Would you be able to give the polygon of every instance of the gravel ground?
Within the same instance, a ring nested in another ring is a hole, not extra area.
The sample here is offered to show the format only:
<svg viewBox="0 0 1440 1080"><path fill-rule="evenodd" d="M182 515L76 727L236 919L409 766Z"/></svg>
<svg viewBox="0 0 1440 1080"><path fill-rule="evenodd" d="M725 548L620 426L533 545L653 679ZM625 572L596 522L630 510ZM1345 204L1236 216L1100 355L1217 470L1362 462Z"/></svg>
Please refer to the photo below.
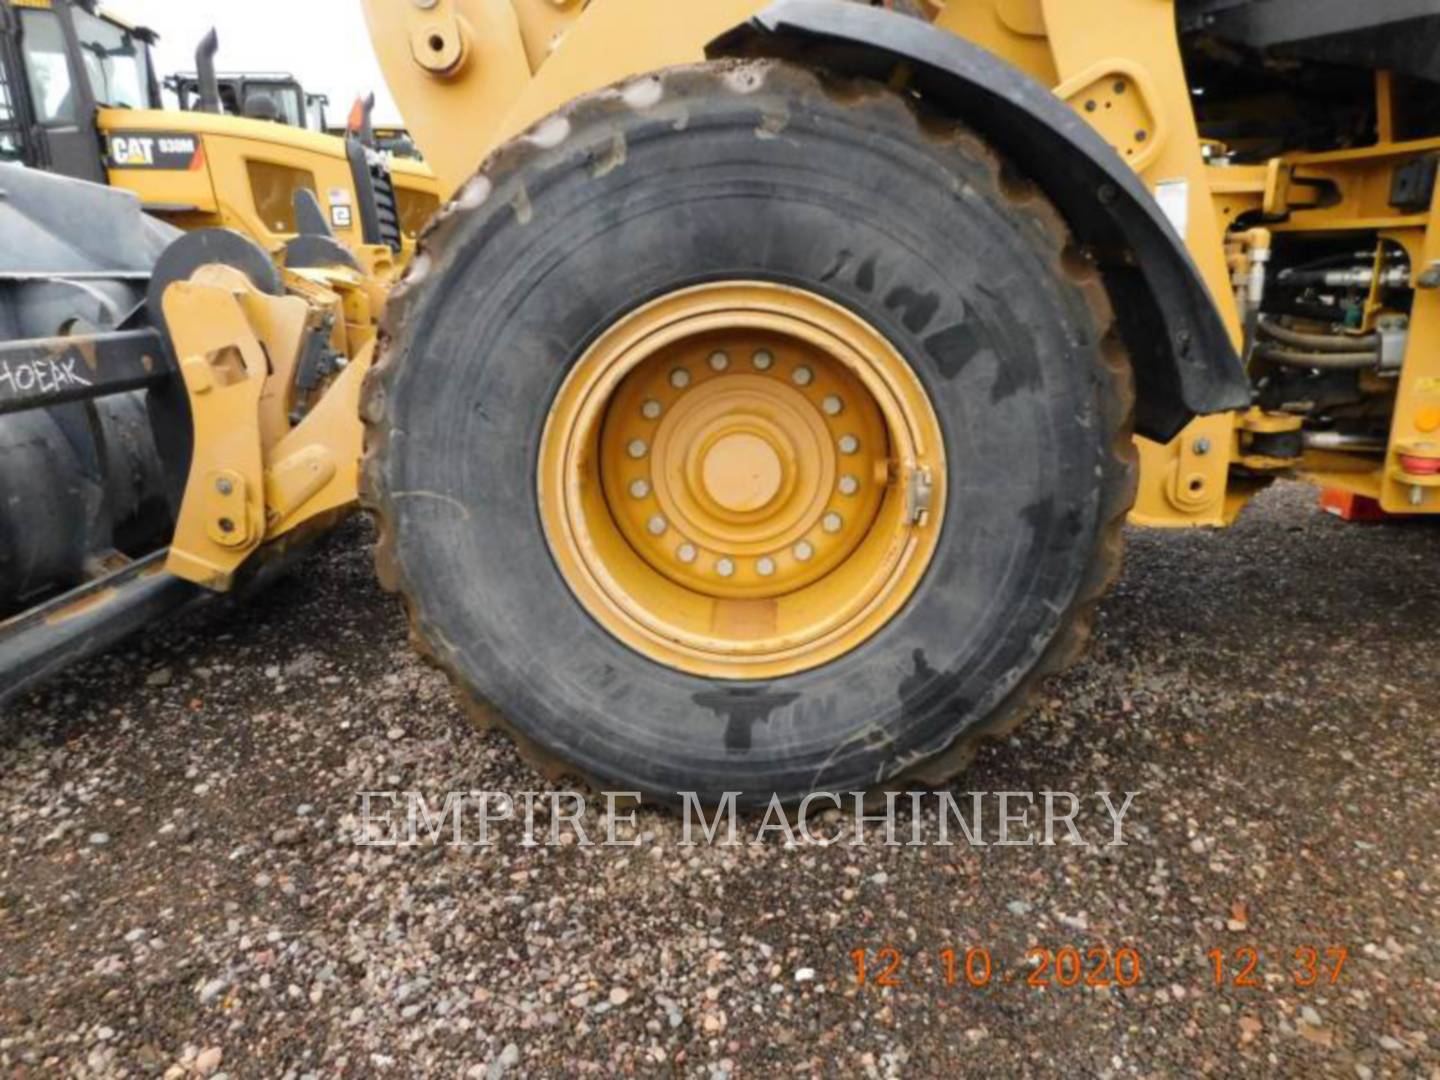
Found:
<svg viewBox="0 0 1440 1080"><path fill-rule="evenodd" d="M82 667L0 719L0 1070L7 1075L431 1075L940 1076L979 1065L1004 1074L1157 1075L1282 1073L1440 1078L1440 745L1436 528L1346 526L1316 512L1313 493L1291 485L1270 491L1231 533L1132 534L1125 578L1104 607L1091 659L1049 687L1036 717L1014 737L987 749L956 791L1136 791L1124 847L856 847L843 819L822 830L834 843L680 847L677 815L646 808L618 832L639 847L520 846L521 831L498 827L492 848L356 846L360 790L551 790L498 734L474 735L443 679L412 656L399 608L372 583L366 523L349 525L299 573L237 612L213 607L156 630L148 640ZM1068 946L1138 952L1144 976L1133 986L1030 987L1027 952ZM946 985L939 952L983 947L993 959L989 986ZM853 949L898 950L900 986L856 986ZM1320 949L1318 984L1298 987L1296 949ZM1326 947L1349 949L1337 983L1324 973ZM1250 986L1233 985L1249 946L1260 953ZM1224 949L1227 985L1216 987L1210 949ZM1108 840L1108 820L1087 812L1078 824Z"/></svg>

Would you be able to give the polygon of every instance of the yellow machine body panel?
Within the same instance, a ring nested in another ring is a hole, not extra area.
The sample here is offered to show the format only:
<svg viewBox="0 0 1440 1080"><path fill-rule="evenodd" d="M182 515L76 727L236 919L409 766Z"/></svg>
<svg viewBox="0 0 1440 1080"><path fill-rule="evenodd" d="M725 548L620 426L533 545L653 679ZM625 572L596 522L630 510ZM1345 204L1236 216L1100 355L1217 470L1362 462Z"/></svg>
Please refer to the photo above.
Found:
<svg viewBox="0 0 1440 1080"><path fill-rule="evenodd" d="M101 109L98 122L106 143L106 166L111 185L135 192L147 211L182 228L225 227L243 231L269 250L276 250L297 232L293 206L294 192L302 187L315 193L338 240L355 247L364 243L357 195L343 139L267 121L191 112ZM439 205L439 182L421 162L397 161L390 164L405 233L410 240Z"/></svg>

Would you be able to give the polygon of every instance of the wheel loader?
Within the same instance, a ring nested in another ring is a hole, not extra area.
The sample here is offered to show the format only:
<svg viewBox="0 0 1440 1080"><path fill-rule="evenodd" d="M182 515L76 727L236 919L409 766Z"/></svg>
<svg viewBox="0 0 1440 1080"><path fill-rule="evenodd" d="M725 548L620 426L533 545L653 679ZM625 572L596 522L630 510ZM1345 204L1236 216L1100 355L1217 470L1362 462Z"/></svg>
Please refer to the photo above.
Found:
<svg viewBox="0 0 1440 1080"><path fill-rule="evenodd" d="M161 579L223 592L296 531L360 500L377 519L380 580L402 596L418 644L452 679L482 724L501 724L544 771L652 796L801 804L809 793L946 783L986 740L1021 721L1038 683L1081 655L1098 602L1119 569L1122 526L1222 527L1274 479L1293 476L1369 498L1397 516L1440 513L1440 12L1433 0L902 0L875 4L840 0L363 0L371 37L409 129L449 195L389 298L374 348L349 349L351 363L292 432L266 396L289 392L289 369L268 373L253 344L268 322L225 251L153 286L171 344L152 376L189 422L191 455ZM121 584L107 601L52 612L44 631L133 609ZM112 365L100 362L87 397L102 393Z"/></svg>
<svg viewBox="0 0 1440 1080"><path fill-rule="evenodd" d="M299 232L294 209L295 192L309 190L325 209L338 240L353 247L387 245L399 254L439 206L439 190L430 171L414 161L389 161L355 140L325 135L322 115L308 131L310 99L293 79L219 78L214 67L219 38L212 32L198 47L196 76L165 81L178 96L180 109L165 109L151 50L156 34L103 11L91 0L0 0L0 161L8 160L135 192L147 212L183 229L223 227L242 231L272 252Z"/></svg>

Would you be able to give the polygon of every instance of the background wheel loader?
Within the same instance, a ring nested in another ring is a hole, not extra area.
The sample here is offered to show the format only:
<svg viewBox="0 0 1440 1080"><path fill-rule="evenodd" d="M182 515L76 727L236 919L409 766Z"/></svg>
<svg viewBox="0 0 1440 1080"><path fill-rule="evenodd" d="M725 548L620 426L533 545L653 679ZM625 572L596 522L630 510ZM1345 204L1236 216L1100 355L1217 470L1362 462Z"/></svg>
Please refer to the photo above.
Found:
<svg viewBox="0 0 1440 1080"><path fill-rule="evenodd" d="M654 795L800 802L808 792L944 783L986 738L1017 723L1037 682L1081 653L1097 601L1117 570L1124 518L1162 527L1224 525L1274 477L1301 477L1372 498L1391 513L1440 513L1440 65L1440 14L1428 0L1365 5L1289 0L996 0L908 3L617 0L365 0L369 29L409 128L450 196L387 305L374 361L363 346L302 425L278 438L265 393L291 384L256 360L257 311L222 298L237 269L208 265L164 284L161 306L194 437L167 573L222 590L295 530L361 498L378 517L380 577L403 596L418 640L488 722L501 721L540 767ZM363 373L364 462L353 462L359 373Z"/></svg>
<svg viewBox="0 0 1440 1080"><path fill-rule="evenodd" d="M311 101L293 78L218 78L213 64L219 41L212 33L197 50L197 75L172 81L181 108L165 109L151 51L155 33L126 23L85 0L0 0L0 158L135 192L147 212L183 229L226 227L244 232L268 251L277 251L299 231L293 203L298 190L310 191L324 209L336 238L354 248L383 245L400 254L439 205L439 190L429 169L414 161L389 161L358 141L324 134L323 115L308 123Z"/></svg>

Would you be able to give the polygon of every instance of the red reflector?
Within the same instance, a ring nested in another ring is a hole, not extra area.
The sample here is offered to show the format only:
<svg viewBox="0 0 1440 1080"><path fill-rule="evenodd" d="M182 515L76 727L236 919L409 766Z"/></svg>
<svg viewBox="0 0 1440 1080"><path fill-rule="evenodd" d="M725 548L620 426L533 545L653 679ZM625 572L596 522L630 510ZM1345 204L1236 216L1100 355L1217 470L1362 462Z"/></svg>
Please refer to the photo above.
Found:
<svg viewBox="0 0 1440 1080"><path fill-rule="evenodd" d="M1401 469L1406 473L1413 476L1440 476L1440 457L1430 458L1404 454L1399 454L1398 461Z"/></svg>

